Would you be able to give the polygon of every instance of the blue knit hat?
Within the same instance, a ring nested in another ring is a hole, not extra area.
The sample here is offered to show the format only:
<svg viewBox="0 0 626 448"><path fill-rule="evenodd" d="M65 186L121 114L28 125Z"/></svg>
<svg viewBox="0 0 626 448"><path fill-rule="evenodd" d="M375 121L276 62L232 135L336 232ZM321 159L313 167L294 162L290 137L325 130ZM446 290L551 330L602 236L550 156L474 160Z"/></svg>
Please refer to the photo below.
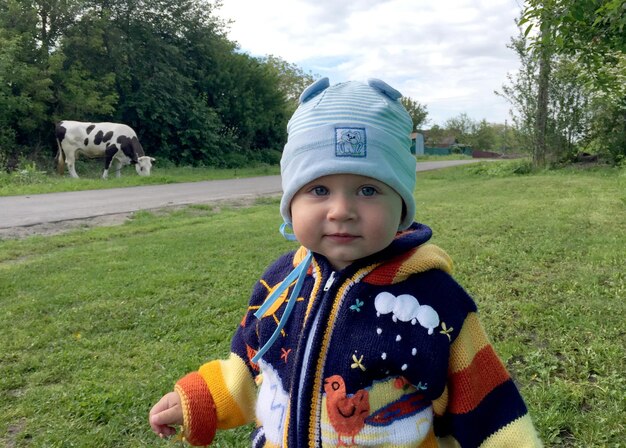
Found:
<svg viewBox="0 0 626 448"><path fill-rule="evenodd" d="M413 221L415 213L415 203L413 195L416 179L416 160L410 152L410 134L412 130L412 120L400 101L401 94L381 80L371 79L366 83L352 81L338 84L330 87L328 78L322 78L308 87L300 96L300 104L288 124L288 140L282 153L281 168L283 194L280 208L282 216L286 223L291 223L290 205L294 195L305 185L319 177L335 174L354 174L374 178L392 187L402 198L406 207L406 214L398 229L407 229Z"/></svg>

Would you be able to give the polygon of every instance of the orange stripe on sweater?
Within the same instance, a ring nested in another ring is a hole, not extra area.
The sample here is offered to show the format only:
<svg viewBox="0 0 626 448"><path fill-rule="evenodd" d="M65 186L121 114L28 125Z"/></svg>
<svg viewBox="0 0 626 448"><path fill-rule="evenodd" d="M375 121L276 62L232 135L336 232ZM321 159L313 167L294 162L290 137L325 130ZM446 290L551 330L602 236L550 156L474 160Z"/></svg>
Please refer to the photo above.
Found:
<svg viewBox="0 0 626 448"><path fill-rule="evenodd" d="M449 409L451 413L458 414L466 413L476 408L485 397L488 394L495 388L509 379L510 377L491 345L485 347L477 353L472 363L465 369L451 375L450 378L450 396Z"/></svg>
<svg viewBox="0 0 626 448"><path fill-rule="evenodd" d="M386 285L393 284L393 281L399 269L405 261L405 260L411 256L412 251L407 253L388 263L384 263L381 267L375 269L366 276L364 277L362 281L373 285Z"/></svg>
<svg viewBox="0 0 626 448"><path fill-rule="evenodd" d="M195 372L187 375L177 382L175 389L181 397L184 417L184 436L190 444L195 446L208 445L211 443L215 435L217 426L217 416L214 402L205 382L199 374Z"/></svg>

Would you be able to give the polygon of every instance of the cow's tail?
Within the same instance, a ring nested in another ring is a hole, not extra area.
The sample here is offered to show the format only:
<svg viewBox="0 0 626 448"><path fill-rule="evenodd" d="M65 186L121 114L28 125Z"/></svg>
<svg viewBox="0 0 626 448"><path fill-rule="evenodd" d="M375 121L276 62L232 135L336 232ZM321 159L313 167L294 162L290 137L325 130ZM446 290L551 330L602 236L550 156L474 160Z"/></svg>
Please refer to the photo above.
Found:
<svg viewBox="0 0 626 448"><path fill-rule="evenodd" d="M58 151L56 156L57 164L57 170L58 174L63 175L64 171L65 163L65 159L63 151L61 145L61 144L57 139Z"/></svg>
<svg viewBox="0 0 626 448"><path fill-rule="evenodd" d="M59 148L56 159L57 159L57 172L62 175L65 170L65 154L63 154L63 148L61 148L61 142L57 140L57 145Z"/></svg>
<svg viewBox="0 0 626 448"><path fill-rule="evenodd" d="M60 122L55 127L55 131L58 150L56 157L57 165L57 170L58 174L63 175L64 171L65 163L65 158L61 143L61 139L59 138L59 134L60 128L59 130Z"/></svg>

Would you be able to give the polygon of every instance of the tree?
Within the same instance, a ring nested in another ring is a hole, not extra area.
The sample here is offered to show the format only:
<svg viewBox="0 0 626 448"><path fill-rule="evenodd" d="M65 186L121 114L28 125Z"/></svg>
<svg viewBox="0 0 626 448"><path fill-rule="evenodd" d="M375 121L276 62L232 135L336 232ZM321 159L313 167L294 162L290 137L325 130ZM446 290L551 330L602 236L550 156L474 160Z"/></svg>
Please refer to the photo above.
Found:
<svg viewBox="0 0 626 448"><path fill-rule="evenodd" d="M560 160L572 159L578 151L578 143L581 142L589 128L589 108L590 94L581 81L580 74L583 70L580 63L568 57L559 57L554 64L550 87L550 98L548 124L549 128L548 132L549 144L555 157Z"/></svg>
<svg viewBox="0 0 626 448"><path fill-rule="evenodd" d="M531 0L527 6L523 17L520 21L520 26L530 21L531 25L526 30L525 36L527 36L534 25L538 30L537 35L533 37L533 44L532 49L538 62L537 91L536 109L534 115L532 151L533 167L542 168L546 163L548 120L549 86L553 60L555 35L554 17L559 15L559 0Z"/></svg>
<svg viewBox="0 0 626 448"><path fill-rule="evenodd" d="M428 124L429 120L427 119L428 115L427 106L423 105L409 97L401 97L401 102L411 117L413 124L413 130L420 130L424 126Z"/></svg>
<svg viewBox="0 0 626 448"><path fill-rule="evenodd" d="M584 137L589 125L589 114L588 107L590 95L581 80L582 68L578 62L566 56L554 56L551 64L546 107L544 140L551 160L561 160L569 158L577 152L577 145ZM539 86L539 60L528 48L525 40L522 36L513 40L512 46L518 54L522 63L520 71L514 76L508 76L509 85L504 85L501 93L496 92L510 101L515 111L513 119L526 147L533 148L536 136L537 93Z"/></svg>
<svg viewBox="0 0 626 448"><path fill-rule="evenodd" d="M218 98L215 106L223 121L226 130L230 136L234 137L238 147L244 150L255 149L279 149L283 144L286 137L287 109L286 98L281 94L280 83L275 72L265 64L260 61L245 54L235 54L223 63L222 69L226 75L223 79L224 84L220 87L229 93Z"/></svg>
<svg viewBox="0 0 626 448"><path fill-rule="evenodd" d="M273 55L270 55L260 60L267 65L269 70L273 71L279 82L279 88L290 106L291 114L297 108L300 95L303 91L319 77L319 75L314 75L310 72L306 73L298 66Z"/></svg>
<svg viewBox="0 0 626 448"><path fill-rule="evenodd" d="M108 119L114 115L118 106L119 94L116 88L116 70L105 44L108 21L92 15L85 15L66 30L60 43L49 57L48 67L53 83L54 98L51 105L51 117L54 122L65 119L76 119L86 121L97 121Z"/></svg>
<svg viewBox="0 0 626 448"><path fill-rule="evenodd" d="M589 131L584 142L584 150L588 152L598 154L607 158L617 164L623 164L626 160L626 108L623 104L607 102L605 98L600 97L593 100L590 106L592 113L592 118L589 127Z"/></svg>
<svg viewBox="0 0 626 448"><path fill-rule="evenodd" d="M53 50L61 37L72 23L74 22L82 6L81 0L28 0L25 4L30 6L34 11L37 17L37 35L40 46L42 59L45 60Z"/></svg>
<svg viewBox="0 0 626 448"><path fill-rule="evenodd" d="M533 143L533 133L535 121L536 105L537 96L536 93L536 84L537 62L535 58L528 48L525 37L522 35L516 38L512 38L509 47L516 52L520 61L520 70L515 74L506 75L508 83L503 85L501 92L496 91L496 94L504 98L511 103L514 113L512 114L513 126L516 130L518 140L521 148L525 151L531 150Z"/></svg>
<svg viewBox="0 0 626 448"><path fill-rule="evenodd" d="M31 153L37 153L44 144L48 102L51 98L51 80L40 60L36 30L37 17L34 10L20 1L10 0L0 5L0 112L0 148L3 152L2 161L5 169L16 167L29 145Z"/></svg>
<svg viewBox="0 0 626 448"><path fill-rule="evenodd" d="M475 133L477 128L477 123L465 113L462 113L457 116L450 118L444 123L444 127L448 130L449 133L454 135L459 144L466 145L470 145L471 135Z"/></svg>
<svg viewBox="0 0 626 448"><path fill-rule="evenodd" d="M434 146L440 143L447 135L445 129L435 123L430 129L425 132L425 146Z"/></svg>
<svg viewBox="0 0 626 448"><path fill-rule="evenodd" d="M13 116L19 108L19 104L18 97L13 95L11 77L8 76L12 70L16 69L13 55L16 50L16 39L7 37L0 34L0 169L4 169L8 168L10 160L15 158L16 146L16 136L13 127Z"/></svg>
<svg viewBox="0 0 626 448"><path fill-rule="evenodd" d="M509 124L507 119L504 124L498 123L489 125L494 136L492 150L493 150L502 154L515 153L520 153L524 146L520 144L517 133L517 129Z"/></svg>
<svg viewBox="0 0 626 448"><path fill-rule="evenodd" d="M623 10L626 4L623 0L528 0L520 24L526 27L525 35L531 38L531 47L537 49L542 55L548 50L559 56L569 57L582 66L579 80L593 97L602 97L607 100L601 102L607 110L600 112L606 121L606 111L617 115L609 121L618 123L626 119L626 80L624 75L626 66L626 15ZM604 147L599 151L611 154L614 162L626 155L626 148L622 146L616 153L610 148ZM529 32L538 27L540 32L534 35ZM622 135L615 141L625 141L626 137ZM620 132L621 127L617 126L612 132ZM546 35L551 38L546 42Z"/></svg>
<svg viewBox="0 0 626 448"><path fill-rule="evenodd" d="M493 150L497 143L497 131L495 126L490 124L484 118L476 125L473 133L468 136L468 142L471 147L478 150L488 151Z"/></svg>
<svg viewBox="0 0 626 448"><path fill-rule="evenodd" d="M519 26L526 26L525 35L529 35L533 27L537 27L539 23L549 22L554 31L555 40L554 44L557 49L558 53L576 54L588 62L595 63L609 50L626 51L626 18L623 0L552 0L548 2L544 0L527 0Z"/></svg>

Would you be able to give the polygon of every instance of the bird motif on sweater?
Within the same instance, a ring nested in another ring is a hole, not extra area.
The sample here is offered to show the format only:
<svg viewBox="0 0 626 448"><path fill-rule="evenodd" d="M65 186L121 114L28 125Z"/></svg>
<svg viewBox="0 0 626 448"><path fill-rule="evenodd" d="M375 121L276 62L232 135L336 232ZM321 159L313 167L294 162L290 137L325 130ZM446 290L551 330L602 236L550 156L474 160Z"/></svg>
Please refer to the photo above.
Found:
<svg viewBox="0 0 626 448"><path fill-rule="evenodd" d="M326 404L328 415L332 426L338 435L338 446L356 446L354 438L363 428L365 424L365 420L370 412L369 396L368 391L361 389L354 394L347 396L345 383L343 379L340 375L333 375L325 380L324 385L324 389L327 397ZM351 444L347 444L342 438L351 438Z"/></svg>

